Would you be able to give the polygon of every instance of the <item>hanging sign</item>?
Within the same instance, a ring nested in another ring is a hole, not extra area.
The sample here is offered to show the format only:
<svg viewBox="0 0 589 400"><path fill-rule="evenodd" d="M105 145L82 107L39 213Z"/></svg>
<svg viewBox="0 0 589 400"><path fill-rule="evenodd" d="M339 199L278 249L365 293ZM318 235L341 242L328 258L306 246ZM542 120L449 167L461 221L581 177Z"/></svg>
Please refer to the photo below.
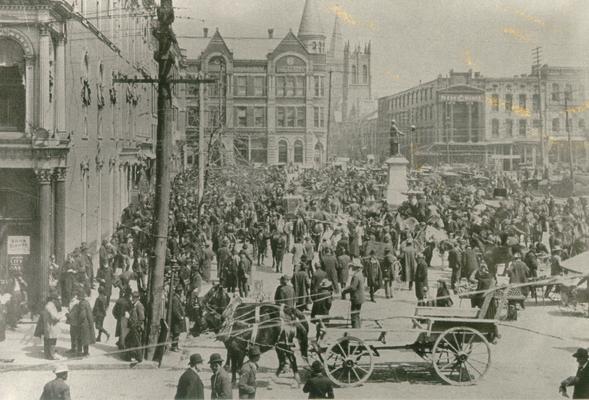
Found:
<svg viewBox="0 0 589 400"><path fill-rule="evenodd" d="M7 236L7 255L30 255L30 236Z"/></svg>

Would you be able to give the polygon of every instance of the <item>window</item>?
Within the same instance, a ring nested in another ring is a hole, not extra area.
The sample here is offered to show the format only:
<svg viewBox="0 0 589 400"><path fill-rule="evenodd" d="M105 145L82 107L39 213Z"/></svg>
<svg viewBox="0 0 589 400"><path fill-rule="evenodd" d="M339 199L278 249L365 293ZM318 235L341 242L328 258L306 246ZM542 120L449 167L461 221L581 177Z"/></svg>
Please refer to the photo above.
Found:
<svg viewBox="0 0 589 400"><path fill-rule="evenodd" d="M306 122L305 120L306 118L305 107L297 107L296 110L296 126L299 127L304 127L306 126Z"/></svg>
<svg viewBox="0 0 589 400"><path fill-rule="evenodd" d="M492 133L493 137L498 137L499 135L499 120L497 119L492 119Z"/></svg>
<svg viewBox="0 0 589 400"><path fill-rule="evenodd" d="M285 97L286 95L286 78L283 76L280 76L276 77L276 96L279 97Z"/></svg>
<svg viewBox="0 0 589 400"><path fill-rule="evenodd" d="M499 97L497 94L493 94L491 97L491 103L492 111L498 111L499 109Z"/></svg>
<svg viewBox="0 0 589 400"><path fill-rule="evenodd" d="M238 76L234 79L236 79L236 88L235 95L238 96L246 96L247 94L247 77L245 76Z"/></svg>
<svg viewBox="0 0 589 400"><path fill-rule="evenodd" d="M565 87L565 99L570 102L571 101L573 100L573 92L572 85L570 84L566 84Z"/></svg>
<svg viewBox="0 0 589 400"><path fill-rule="evenodd" d="M506 119L505 122L506 136L509 137L513 137L513 120L511 119Z"/></svg>
<svg viewBox="0 0 589 400"><path fill-rule="evenodd" d="M314 127L317 128L322 128L325 126L324 115L324 108L322 107L314 107Z"/></svg>
<svg viewBox="0 0 589 400"><path fill-rule="evenodd" d="M533 128L536 129L540 129L541 127L541 120L539 119L534 119L533 122Z"/></svg>
<svg viewBox="0 0 589 400"><path fill-rule="evenodd" d="M585 129L585 120L583 119L579 119L578 124L579 129Z"/></svg>
<svg viewBox="0 0 589 400"><path fill-rule="evenodd" d="M250 138L250 144L251 162L255 163L259 163L266 164L267 162L267 138Z"/></svg>
<svg viewBox="0 0 589 400"><path fill-rule="evenodd" d="M286 126L289 127L295 127L296 112L294 107L289 107L287 108L286 109Z"/></svg>
<svg viewBox="0 0 589 400"><path fill-rule="evenodd" d="M288 161L288 144L285 140L281 140L278 144L278 163L286 164Z"/></svg>
<svg viewBox="0 0 589 400"><path fill-rule="evenodd" d="M283 107L277 107L276 109L276 113L277 123L276 123L278 127L284 127L286 126L285 119L285 108Z"/></svg>
<svg viewBox="0 0 589 400"><path fill-rule="evenodd" d="M187 115L187 125L190 127L198 127L199 125L199 112L198 107L187 107L186 111Z"/></svg>
<svg viewBox="0 0 589 400"><path fill-rule="evenodd" d="M526 105L527 99L527 98L526 94L520 94L519 97L519 107L521 110L525 110L527 107L527 103Z"/></svg>
<svg viewBox="0 0 589 400"><path fill-rule="evenodd" d="M513 95L511 94L506 94L505 97L505 111L512 111L513 107Z"/></svg>
<svg viewBox="0 0 589 400"><path fill-rule="evenodd" d="M254 107L254 126L257 127L265 127L266 125L265 112L265 108L263 107Z"/></svg>
<svg viewBox="0 0 589 400"><path fill-rule="evenodd" d="M254 86L253 84L254 92L254 96L258 96L258 97L266 95L265 78L260 76L255 76L257 77L253 77Z"/></svg>
<svg viewBox="0 0 589 400"><path fill-rule="evenodd" d="M293 76L290 76L286 77L286 96L289 97L293 97L295 94L295 77Z"/></svg>
<svg viewBox="0 0 589 400"><path fill-rule="evenodd" d="M555 132L559 132L560 130L560 122L559 118L554 118L552 121L552 131Z"/></svg>
<svg viewBox="0 0 589 400"><path fill-rule="evenodd" d="M315 76L314 79L314 96L317 97L324 97L325 93L325 78L322 76Z"/></svg>
<svg viewBox="0 0 589 400"><path fill-rule="evenodd" d="M560 101L560 92L559 94L560 89L558 84L554 83L552 85L552 93L551 97L553 101Z"/></svg>
<svg viewBox="0 0 589 400"><path fill-rule="evenodd" d="M366 84L368 83L368 67L365 65L363 65L362 69L363 83Z"/></svg>
<svg viewBox="0 0 589 400"><path fill-rule="evenodd" d="M519 122L519 136L521 137L525 137L527 132L527 120L523 119L520 119Z"/></svg>
<svg viewBox="0 0 589 400"><path fill-rule="evenodd" d="M357 70L356 66L352 66L351 70L352 72L352 82L353 84L357 84L358 83L358 79Z"/></svg>
<svg viewBox="0 0 589 400"><path fill-rule="evenodd" d="M294 163L303 163L303 142L299 140L297 140L294 145Z"/></svg>
<svg viewBox="0 0 589 400"><path fill-rule="evenodd" d="M247 108L245 107L236 107L236 122L238 127L246 127L247 125Z"/></svg>
<svg viewBox="0 0 589 400"><path fill-rule="evenodd" d="M25 88L23 76L24 66L24 52L19 44L12 39L0 39L0 50L2 53L2 63L0 67L0 130L5 131L12 131L25 132L25 105L26 101ZM29 85L33 83L27 82Z"/></svg>
<svg viewBox="0 0 589 400"><path fill-rule="evenodd" d="M296 77L295 92L295 96L298 97L304 97L305 95L305 77L303 76L298 76Z"/></svg>
<svg viewBox="0 0 589 400"><path fill-rule="evenodd" d="M539 112L540 110L540 95L538 94L534 94L533 97L533 112Z"/></svg>

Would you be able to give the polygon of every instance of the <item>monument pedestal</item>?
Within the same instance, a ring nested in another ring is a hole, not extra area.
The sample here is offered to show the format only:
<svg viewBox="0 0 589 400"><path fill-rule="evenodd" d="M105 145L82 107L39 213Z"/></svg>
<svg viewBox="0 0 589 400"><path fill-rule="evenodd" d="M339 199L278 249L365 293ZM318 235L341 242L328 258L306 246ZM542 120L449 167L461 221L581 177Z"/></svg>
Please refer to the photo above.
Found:
<svg viewBox="0 0 589 400"><path fill-rule="evenodd" d="M388 180L386 194L386 200L389 205L395 206L399 206L408 199L405 193L409 191L407 180L407 168L409 161L400 155L391 157L385 161L388 167Z"/></svg>

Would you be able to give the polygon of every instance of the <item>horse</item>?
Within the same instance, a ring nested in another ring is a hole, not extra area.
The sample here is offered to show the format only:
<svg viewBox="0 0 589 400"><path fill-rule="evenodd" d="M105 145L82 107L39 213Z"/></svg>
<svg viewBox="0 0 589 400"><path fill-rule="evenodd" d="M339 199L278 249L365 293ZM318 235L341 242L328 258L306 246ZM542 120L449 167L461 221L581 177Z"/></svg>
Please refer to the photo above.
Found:
<svg viewBox="0 0 589 400"><path fill-rule="evenodd" d="M287 361L290 365L297 383L301 383L295 355L291 349L294 338L298 341L302 355L306 359L308 355L308 335L309 327L304 315L295 308L268 303L255 303L247 304L237 301L229 305L223 315L223 322L217 333L217 339L223 342L227 350L227 357L230 364L232 376L232 382L235 383L237 373L241 368L249 347L257 345L263 353L275 347L279 362L279 367L276 373L277 377L283 371Z"/></svg>

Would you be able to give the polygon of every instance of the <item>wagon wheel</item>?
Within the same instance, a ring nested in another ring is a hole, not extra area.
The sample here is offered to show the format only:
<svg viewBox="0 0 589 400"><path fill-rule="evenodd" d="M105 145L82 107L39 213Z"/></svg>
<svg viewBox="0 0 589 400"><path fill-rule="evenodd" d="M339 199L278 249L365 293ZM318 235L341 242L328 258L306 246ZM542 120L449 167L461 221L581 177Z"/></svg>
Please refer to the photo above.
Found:
<svg viewBox="0 0 589 400"><path fill-rule="evenodd" d="M491 352L489 344L485 337L478 331L474 329L466 327L456 327L445 331L439 335L432 350L432 360L433 366L438 376L446 382L452 385L472 385L484 376L491 364Z"/></svg>
<svg viewBox="0 0 589 400"><path fill-rule="evenodd" d="M369 347L361 340L354 337L346 336L337 340L337 342L327 350L323 358L326 372L331 381L341 387L349 387L358 386L367 381L372 373L374 368L374 362L372 353Z"/></svg>

